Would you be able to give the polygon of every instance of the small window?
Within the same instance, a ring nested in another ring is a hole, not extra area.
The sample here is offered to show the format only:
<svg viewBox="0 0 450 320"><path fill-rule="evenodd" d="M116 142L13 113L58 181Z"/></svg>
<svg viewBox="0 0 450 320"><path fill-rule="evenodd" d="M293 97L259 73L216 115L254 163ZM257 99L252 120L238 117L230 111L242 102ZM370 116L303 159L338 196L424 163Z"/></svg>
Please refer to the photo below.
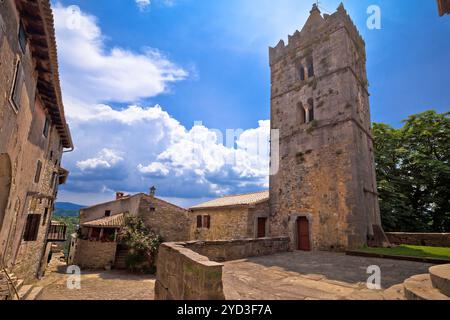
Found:
<svg viewBox="0 0 450 320"><path fill-rule="evenodd" d="M50 184L50 188L54 189L55 187L56 189L56 182L57 174L58 173L54 172L53 171L51 180Z"/></svg>
<svg viewBox="0 0 450 320"><path fill-rule="evenodd" d="M315 73L314 75L314 66L312 61L308 66L308 78L310 78L314 77Z"/></svg>
<svg viewBox="0 0 450 320"><path fill-rule="evenodd" d="M48 137L50 125L50 121L46 116L43 130L43 135L46 139Z"/></svg>
<svg viewBox="0 0 450 320"><path fill-rule="evenodd" d="M308 122L310 122L314 121L315 117L314 112L314 103L313 99L309 99L308 101L309 109L308 118Z"/></svg>
<svg viewBox="0 0 450 320"><path fill-rule="evenodd" d="M302 103L301 102L297 104L298 114L299 123L302 124L306 123L306 113Z"/></svg>
<svg viewBox="0 0 450 320"><path fill-rule="evenodd" d="M37 214L28 214L24 233L23 238L24 241L36 241L37 239L39 228L41 217L41 215Z"/></svg>
<svg viewBox="0 0 450 320"><path fill-rule="evenodd" d="M300 80L303 81L305 80L305 70L303 66L300 66Z"/></svg>
<svg viewBox="0 0 450 320"><path fill-rule="evenodd" d="M155 212L156 210L156 208L152 205L151 204L149 208L150 212Z"/></svg>
<svg viewBox="0 0 450 320"><path fill-rule="evenodd" d="M197 217L197 229L203 228L202 227L202 217L203 216L199 215Z"/></svg>
<svg viewBox="0 0 450 320"><path fill-rule="evenodd" d="M45 208L44 211L44 217L43 215L42 225L45 226L48 216L49 208Z"/></svg>
<svg viewBox="0 0 450 320"><path fill-rule="evenodd" d="M39 160L38 160L36 168L36 171L34 181L35 183L39 183L40 179L41 172L42 168L42 162Z"/></svg>
<svg viewBox="0 0 450 320"><path fill-rule="evenodd" d="M24 80L24 76L23 71L20 60L19 60L16 65L12 90L11 92L11 96L10 100L12 105L16 112L19 110L20 106L22 89Z"/></svg>
<svg viewBox="0 0 450 320"><path fill-rule="evenodd" d="M110 217L111 215L111 210L106 210L105 213L105 217Z"/></svg>
<svg viewBox="0 0 450 320"><path fill-rule="evenodd" d="M27 38L24 26L22 22L20 22L19 29L19 33L18 35L20 48L24 54L26 50Z"/></svg>
<svg viewBox="0 0 450 320"><path fill-rule="evenodd" d="M211 229L210 228L210 220L211 220L209 215L205 215L207 216L203 216L203 228Z"/></svg>

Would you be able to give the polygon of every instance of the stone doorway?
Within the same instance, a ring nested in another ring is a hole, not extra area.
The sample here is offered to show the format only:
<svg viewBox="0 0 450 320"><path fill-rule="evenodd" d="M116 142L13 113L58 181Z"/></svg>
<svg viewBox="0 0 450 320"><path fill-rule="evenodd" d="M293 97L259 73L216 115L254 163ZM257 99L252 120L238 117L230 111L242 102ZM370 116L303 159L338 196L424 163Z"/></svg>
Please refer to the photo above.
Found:
<svg viewBox="0 0 450 320"><path fill-rule="evenodd" d="M259 238L263 238L267 236L266 232L267 218L265 217L260 217L258 218L257 233L257 237Z"/></svg>
<svg viewBox="0 0 450 320"><path fill-rule="evenodd" d="M297 220L297 249L303 251L311 251L310 238L309 222L307 218L308 217L298 217Z"/></svg>
<svg viewBox="0 0 450 320"><path fill-rule="evenodd" d="M9 198L11 183L12 176L11 169L11 162L9 156L5 153L0 155L0 235L2 235L2 229L3 223L5 216ZM3 250L5 248L0 248L0 257Z"/></svg>

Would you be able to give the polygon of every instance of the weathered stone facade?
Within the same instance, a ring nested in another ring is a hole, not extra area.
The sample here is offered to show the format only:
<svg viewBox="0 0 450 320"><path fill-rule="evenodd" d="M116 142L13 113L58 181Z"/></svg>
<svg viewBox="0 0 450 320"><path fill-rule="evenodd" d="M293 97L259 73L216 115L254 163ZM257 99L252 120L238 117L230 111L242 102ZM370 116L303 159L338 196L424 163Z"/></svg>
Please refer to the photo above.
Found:
<svg viewBox="0 0 450 320"><path fill-rule="evenodd" d="M116 252L117 248L117 244L114 242L110 242L90 241L86 240L78 239L76 243L77 248L76 255L73 255L70 261L70 265L76 265L83 269L103 269L108 266L113 266L115 259Z"/></svg>
<svg viewBox="0 0 450 320"><path fill-rule="evenodd" d="M43 0L32 2L6 0L0 2L0 173L0 264L13 270L16 275L28 281L40 275L45 267L47 247L47 233L56 197L58 184L65 181L68 172L60 167L61 159L64 148L73 148L68 127L65 121L58 76L58 69L52 15L49 1ZM36 216L31 238L24 239L30 215Z"/></svg>
<svg viewBox="0 0 450 320"><path fill-rule="evenodd" d="M269 206L268 191L243 195L231 196L214 200L191 208L190 211L190 219L191 223L190 230L190 240L225 240L254 238L258 238L258 218L265 218L267 222L265 227L266 231L263 236L268 236L268 230ZM199 224L197 219L208 219L208 223Z"/></svg>
<svg viewBox="0 0 450 320"><path fill-rule="evenodd" d="M296 31L286 46L282 40L275 48L270 48L271 86L271 128L279 130L279 154L272 154L280 164L278 174L270 176L270 236L288 235L291 239L292 249L297 249L299 244L298 222L301 217L308 220L310 249L339 250L359 247L375 236L383 240L377 195L368 93L368 85L365 67L365 43L342 5L334 14L321 16L319 9L314 5L310 16L301 32ZM272 141L276 141L276 137L272 136Z"/></svg>
<svg viewBox="0 0 450 320"><path fill-rule="evenodd" d="M157 198L154 195L141 193L130 196L125 196L121 193L117 193L116 200L86 208L80 210L80 219L81 229L79 235L74 235L71 241L68 263L78 265L84 268L93 269L98 268L102 269L108 266L113 266L117 268L124 268L124 262L122 256L126 250L118 250L117 233L123 224L123 217L119 226L116 222L112 223L107 221L120 216L129 215L140 217L146 226L162 237L164 241L184 241L189 239L189 233L190 223L188 211L179 207ZM96 235L92 236L94 227L97 231ZM99 225L97 226L91 225L95 220ZM105 237L106 232L111 238Z"/></svg>
<svg viewBox="0 0 450 320"><path fill-rule="evenodd" d="M96 205L86 208L80 210L80 225L84 223L105 217L106 211L111 216L125 213L142 218L146 226L162 236L164 240L169 242L176 241L183 241L189 239L189 233L190 223L188 211L184 209L153 196L142 193L136 195L120 197L114 201L109 202Z"/></svg>

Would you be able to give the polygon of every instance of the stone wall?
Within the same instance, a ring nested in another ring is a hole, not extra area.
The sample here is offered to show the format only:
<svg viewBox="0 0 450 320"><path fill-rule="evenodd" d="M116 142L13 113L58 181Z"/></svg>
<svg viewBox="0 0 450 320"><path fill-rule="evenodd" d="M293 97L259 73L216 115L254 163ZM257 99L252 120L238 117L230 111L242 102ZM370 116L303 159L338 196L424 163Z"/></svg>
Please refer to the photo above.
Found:
<svg viewBox="0 0 450 320"><path fill-rule="evenodd" d="M174 243L165 243L160 246L157 262L157 278L155 286L155 300L220 300L224 299L222 276L223 265L215 261L225 261L239 259L254 256L268 255L289 250L289 237L275 238L250 239L222 241L198 241Z"/></svg>
<svg viewBox="0 0 450 320"><path fill-rule="evenodd" d="M155 286L155 300L224 300L222 277L222 271L223 265L219 263L211 261L206 257L202 256L195 252L184 247L183 244L171 243L165 243L160 246L157 261L157 278Z"/></svg>
<svg viewBox="0 0 450 320"><path fill-rule="evenodd" d="M245 205L240 207L222 208L216 208L197 210L193 210L190 214L191 219L190 234L190 240L205 240L228 239L239 239L251 237L248 233L247 229L248 223L248 209ZM210 216L210 227L197 228L197 216Z"/></svg>
<svg viewBox="0 0 450 320"><path fill-rule="evenodd" d="M188 211L175 205L154 197L143 194L140 199L138 210L138 216L142 218L146 226L148 227L158 234L162 236L165 242L184 241L189 239L190 220Z"/></svg>
<svg viewBox="0 0 450 320"><path fill-rule="evenodd" d="M207 257L211 260L219 262L235 260L241 259L249 257L270 255L276 253L289 251L290 244L288 237L275 237L273 238L268 238L232 240L202 241L198 241L186 242L184 246L202 255Z"/></svg>
<svg viewBox="0 0 450 320"><path fill-rule="evenodd" d="M77 237L76 243L74 247L73 255L69 259L69 264L78 266L83 269L103 269L108 266L112 266L114 263L117 246L116 242L105 242L82 240ZM71 254L72 252L72 246L71 248Z"/></svg>
<svg viewBox="0 0 450 320"><path fill-rule="evenodd" d="M439 247L450 247L450 233L416 233L388 232L386 234L389 240L392 244L401 245L401 244L410 245L426 246Z"/></svg>
<svg viewBox="0 0 450 320"><path fill-rule="evenodd" d="M18 32L20 15L16 9L14 0L0 1L0 166L0 263L12 269L16 275L28 282L41 274L45 268L46 258L46 239L48 227L51 220L53 204L56 198L58 177L54 185L53 174L59 172L63 148L56 124L50 121L50 129L48 135L44 136L44 125L47 119L53 118L48 111L49 106L42 102L40 94L36 89L38 72L30 43L28 41L23 52L19 45ZM28 214L42 215L36 241L23 241L23 234ZM16 70L22 70L24 75L23 80L18 82L17 103L12 103L11 96ZM40 178L35 182L38 159L42 164Z"/></svg>

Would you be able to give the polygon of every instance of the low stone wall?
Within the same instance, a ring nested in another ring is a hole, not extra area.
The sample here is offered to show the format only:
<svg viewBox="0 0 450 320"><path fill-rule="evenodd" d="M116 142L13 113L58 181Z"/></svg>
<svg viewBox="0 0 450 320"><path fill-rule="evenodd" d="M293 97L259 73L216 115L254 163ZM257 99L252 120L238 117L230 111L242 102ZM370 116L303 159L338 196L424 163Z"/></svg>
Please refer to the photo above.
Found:
<svg viewBox="0 0 450 320"><path fill-rule="evenodd" d="M163 243L159 249L157 263L157 278L155 286L155 300L224 300L222 277L222 264L211 261L206 257L202 256L195 252L184 247L182 243Z"/></svg>
<svg viewBox="0 0 450 320"><path fill-rule="evenodd" d="M205 241L194 241L185 243L185 247L190 249L202 255L207 257L211 260L218 262L236 260L249 257L271 255L280 252L285 252L289 251L289 237L277 237L275 238L265 238L253 239L231 240Z"/></svg>
<svg viewBox="0 0 450 320"><path fill-rule="evenodd" d="M450 233L412 233L390 232L386 233L386 234L390 242L397 245L403 244L410 245L417 245L437 247L450 247Z"/></svg>
<svg viewBox="0 0 450 320"><path fill-rule="evenodd" d="M222 277L223 264L216 262L233 260L256 256L268 255L289 250L289 238L285 237L278 238L271 238L236 240L212 241L199 241L172 243L163 243L160 247L157 260L157 277L155 287L155 300L224 300Z"/></svg>
<svg viewBox="0 0 450 320"><path fill-rule="evenodd" d="M112 266L114 263L117 245L117 243L113 242L105 242L82 240L78 238L76 240L75 250L71 259L69 259L71 263L85 269L103 269L108 266Z"/></svg>

